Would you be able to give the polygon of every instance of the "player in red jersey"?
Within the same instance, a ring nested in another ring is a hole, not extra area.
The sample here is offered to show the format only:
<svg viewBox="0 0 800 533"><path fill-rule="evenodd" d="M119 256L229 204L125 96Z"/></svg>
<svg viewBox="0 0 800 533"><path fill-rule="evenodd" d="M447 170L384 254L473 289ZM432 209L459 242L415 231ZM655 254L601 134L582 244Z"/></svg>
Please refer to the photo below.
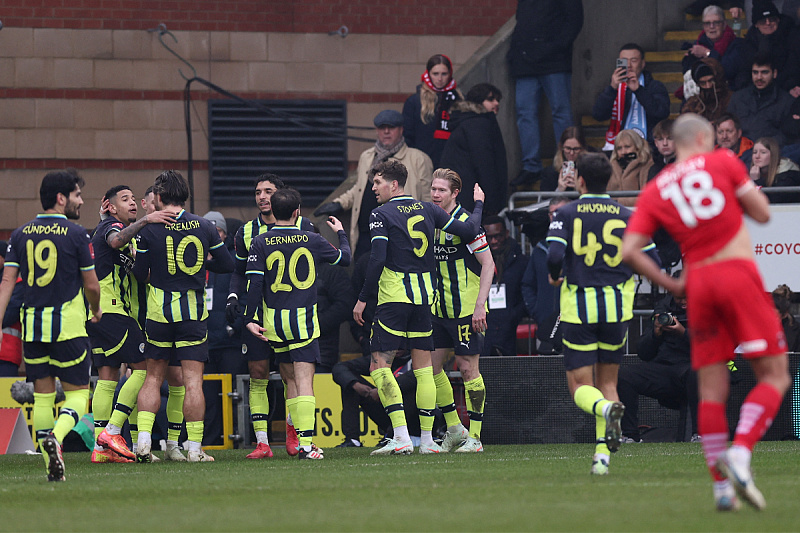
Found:
<svg viewBox="0 0 800 533"><path fill-rule="evenodd" d="M707 463L714 482L714 494L718 510L737 510L740 504L734 492L758 509L765 508L765 500L753 482L750 466L751 450L768 429L790 384L785 338L774 306L767 293L755 262L749 235L741 214L745 214L762 224L770 219L768 200L753 184L743 164L728 150L712 151L714 135L710 123L696 115L686 114L675 122L673 133L677 155L676 163L665 168L642 192L623 239L623 258L636 271L677 295L686 292L689 319L693 326L691 342L693 367L698 371L699 393L698 426ZM732 446L727 449L728 429L726 407L729 391L728 361L737 345L753 369L758 383L745 398ZM640 249L659 227L664 227L679 244L683 253L685 279L676 280L665 275Z"/></svg>

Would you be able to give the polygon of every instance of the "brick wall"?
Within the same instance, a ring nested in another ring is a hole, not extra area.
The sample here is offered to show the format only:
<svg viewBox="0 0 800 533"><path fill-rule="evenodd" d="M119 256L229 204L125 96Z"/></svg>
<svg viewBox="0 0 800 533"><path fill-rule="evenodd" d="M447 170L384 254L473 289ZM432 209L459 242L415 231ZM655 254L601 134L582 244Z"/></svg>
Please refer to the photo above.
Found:
<svg viewBox="0 0 800 533"><path fill-rule="evenodd" d="M483 0L237 0L224 1L152 0L5 0L3 4L3 22L8 27L21 27L88 29L120 29L143 30L166 22L171 30L192 31L225 31L317 33L335 30L345 24L351 32L379 34L430 35L491 35L515 12L516 0L499 0L490 3Z"/></svg>

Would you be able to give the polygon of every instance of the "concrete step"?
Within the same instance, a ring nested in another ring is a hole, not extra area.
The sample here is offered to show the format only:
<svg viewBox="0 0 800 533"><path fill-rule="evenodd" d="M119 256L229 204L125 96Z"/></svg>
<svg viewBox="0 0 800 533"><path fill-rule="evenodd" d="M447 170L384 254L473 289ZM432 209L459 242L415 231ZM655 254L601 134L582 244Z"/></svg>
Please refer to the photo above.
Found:
<svg viewBox="0 0 800 533"><path fill-rule="evenodd" d="M683 75L680 69L676 72L654 72L653 76L656 80L660 81L665 84L676 83L683 84Z"/></svg>

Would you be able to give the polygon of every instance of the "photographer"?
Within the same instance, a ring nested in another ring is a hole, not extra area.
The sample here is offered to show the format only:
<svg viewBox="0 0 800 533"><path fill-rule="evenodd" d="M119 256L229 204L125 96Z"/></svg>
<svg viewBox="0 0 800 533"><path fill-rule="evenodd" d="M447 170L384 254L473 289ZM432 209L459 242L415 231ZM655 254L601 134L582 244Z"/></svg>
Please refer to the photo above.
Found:
<svg viewBox="0 0 800 533"><path fill-rule="evenodd" d="M625 365L620 368L617 388L620 400L627 407L621 422L623 435L634 442L640 442L638 414L638 405L639 395L656 399L660 405L669 409L679 409L688 403L691 413L693 442L697 433L697 377L690 364L690 345L686 314L686 299L669 295L655 305L652 328L643 335L639 342L639 357L643 362L635 365ZM680 276L679 270L674 276Z"/></svg>

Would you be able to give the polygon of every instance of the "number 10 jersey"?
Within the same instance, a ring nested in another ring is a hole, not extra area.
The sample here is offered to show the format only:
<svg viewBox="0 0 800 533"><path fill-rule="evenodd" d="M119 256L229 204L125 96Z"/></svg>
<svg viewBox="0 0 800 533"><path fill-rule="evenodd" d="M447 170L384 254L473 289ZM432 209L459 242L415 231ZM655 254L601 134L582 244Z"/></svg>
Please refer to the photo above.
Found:
<svg viewBox="0 0 800 533"><path fill-rule="evenodd" d="M134 272L138 276L149 267L150 285L147 307L147 318L156 322L165 323L179 322L187 320L205 320L207 316L204 294L206 276L205 261L210 251L224 246L213 222L183 210L176 216L176 222L171 224L148 224L139 231Z"/></svg>

